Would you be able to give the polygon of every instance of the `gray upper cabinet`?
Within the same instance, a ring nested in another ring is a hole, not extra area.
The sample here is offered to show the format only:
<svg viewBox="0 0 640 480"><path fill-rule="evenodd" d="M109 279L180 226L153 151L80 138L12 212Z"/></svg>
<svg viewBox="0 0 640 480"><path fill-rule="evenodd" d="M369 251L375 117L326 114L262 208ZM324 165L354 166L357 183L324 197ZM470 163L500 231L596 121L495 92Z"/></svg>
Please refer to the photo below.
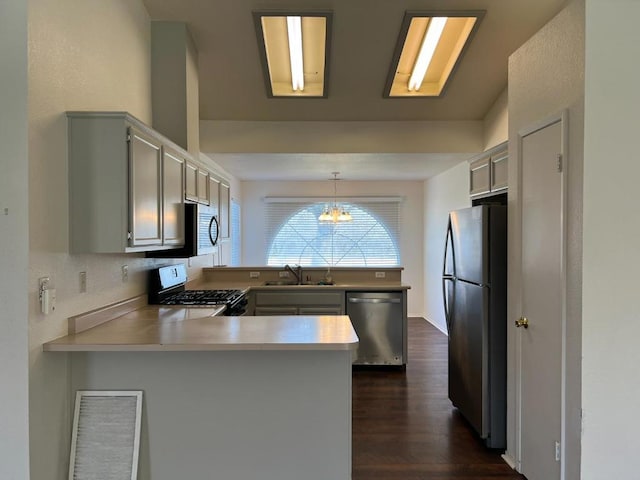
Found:
<svg viewBox="0 0 640 480"><path fill-rule="evenodd" d="M183 190L185 170L185 157L178 152L165 146L163 150L163 245L184 245L184 195Z"/></svg>
<svg viewBox="0 0 640 480"><path fill-rule="evenodd" d="M125 112L68 112L70 245L70 253L107 253L138 252L174 248L184 244L183 226L184 164L188 154L175 144Z"/></svg>
<svg viewBox="0 0 640 480"><path fill-rule="evenodd" d="M209 172L205 169L202 168L195 163L187 160L185 172L186 177L185 182L185 199L189 201L208 205L210 204L209 185Z"/></svg>
<svg viewBox="0 0 640 480"><path fill-rule="evenodd" d="M480 158L470 163L470 175L469 179L470 183L469 189L471 197L480 197L490 195L504 191L508 188L508 153L506 144L502 144L487 152Z"/></svg>
<svg viewBox="0 0 640 480"><path fill-rule="evenodd" d="M230 238L230 187L224 183L220 183L219 198L219 211L220 231L220 235L222 239Z"/></svg>
<svg viewBox="0 0 640 480"><path fill-rule="evenodd" d="M210 175L209 178L209 204L215 211L218 215L219 201L220 181L219 181Z"/></svg>
<svg viewBox="0 0 640 480"><path fill-rule="evenodd" d="M490 192L490 187L491 183L490 176L489 158L483 158L470 163L470 195L472 196L485 194Z"/></svg>
<svg viewBox="0 0 640 480"><path fill-rule="evenodd" d="M191 201L198 202L198 166L191 162L186 162L185 167L185 199Z"/></svg>
<svg viewBox="0 0 640 480"><path fill-rule="evenodd" d="M131 214L131 228L130 233L131 247L141 247L151 245L161 245L163 233L162 198L162 143L150 135L146 135L133 127L129 127L128 140L130 152L129 159L130 168L129 187Z"/></svg>
<svg viewBox="0 0 640 480"><path fill-rule="evenodd" d="M491 156L491 191L493 192L508 188L508 154L507 150L504 150Z"/></svg>
<svg viewBox="0 0 640 480"><path fill-rule="evenodd" d="M209 194L209 174L206 170L200 169L198 171L198 179L197 186L198 184L197 193L197 201L200 203L209 205L210 201Z"/></svg>

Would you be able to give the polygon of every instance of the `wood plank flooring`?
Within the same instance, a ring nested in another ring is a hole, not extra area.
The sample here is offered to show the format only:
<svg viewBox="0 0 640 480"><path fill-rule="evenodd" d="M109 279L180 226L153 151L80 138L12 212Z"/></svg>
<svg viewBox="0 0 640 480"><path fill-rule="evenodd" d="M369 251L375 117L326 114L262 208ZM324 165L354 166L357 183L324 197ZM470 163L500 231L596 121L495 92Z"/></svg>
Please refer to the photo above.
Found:
<svg viewBox="0 0 640 480"><path fill-rule="evenodd" d="M408 326L408 350L409 360L406 371L381 371L359 370L353 372L353 471L352 480L427 480L431 479L480 480L525 480L501 460L500 453L486 448L449 401L447 390L447 337L422 318L410 318Z"/></svg>

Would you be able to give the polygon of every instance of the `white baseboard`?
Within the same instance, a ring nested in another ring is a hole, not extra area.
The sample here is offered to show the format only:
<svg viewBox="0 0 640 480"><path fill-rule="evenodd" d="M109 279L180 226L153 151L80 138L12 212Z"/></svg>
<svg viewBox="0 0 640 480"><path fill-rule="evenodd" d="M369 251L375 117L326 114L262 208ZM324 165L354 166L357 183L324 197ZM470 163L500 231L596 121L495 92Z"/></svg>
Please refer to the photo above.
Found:
<svg viewBox="0 0 640 480"><path fill-rule="evenodd" d="M502 458L512 469L517 471L515 459L512 458L510 454L506 453L505 453L501 455Z"/></svg>

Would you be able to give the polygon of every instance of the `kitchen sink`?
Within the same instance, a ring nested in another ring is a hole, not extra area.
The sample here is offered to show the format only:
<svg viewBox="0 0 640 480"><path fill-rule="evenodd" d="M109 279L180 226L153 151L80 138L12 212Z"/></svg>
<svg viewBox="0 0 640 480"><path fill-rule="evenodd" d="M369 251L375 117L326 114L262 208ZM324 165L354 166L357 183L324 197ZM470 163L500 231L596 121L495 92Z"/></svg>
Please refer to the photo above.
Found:
<svg viewBox="0 0 640 480"><path fill-rule="evenodd" d="M290 281L267 281L262 284L265 286L316 286L329 285L333 285L333 283L321 282L304 282L300 284Z"/></svg>

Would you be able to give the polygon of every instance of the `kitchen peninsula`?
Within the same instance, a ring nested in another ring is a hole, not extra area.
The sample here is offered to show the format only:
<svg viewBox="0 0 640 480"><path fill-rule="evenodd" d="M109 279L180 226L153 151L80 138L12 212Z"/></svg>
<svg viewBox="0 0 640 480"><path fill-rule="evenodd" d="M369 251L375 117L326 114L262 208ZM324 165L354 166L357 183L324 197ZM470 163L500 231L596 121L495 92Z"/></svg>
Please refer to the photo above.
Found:
<svg viewBox="0 0 640 480"><path fill-rule="evenodd" d="M47 352L71 352L71 390L143 390L144 398L139 473L139 479L165 480L180 478L223 478L227 480L258 478L266 480L308 479L314 480L351 478L351 362L358 339L347 316L254 316L234 317L216 316L216 309L146 306L123 313L114 306L119 316L92 328L46 343L42 348Z"/></svg>

